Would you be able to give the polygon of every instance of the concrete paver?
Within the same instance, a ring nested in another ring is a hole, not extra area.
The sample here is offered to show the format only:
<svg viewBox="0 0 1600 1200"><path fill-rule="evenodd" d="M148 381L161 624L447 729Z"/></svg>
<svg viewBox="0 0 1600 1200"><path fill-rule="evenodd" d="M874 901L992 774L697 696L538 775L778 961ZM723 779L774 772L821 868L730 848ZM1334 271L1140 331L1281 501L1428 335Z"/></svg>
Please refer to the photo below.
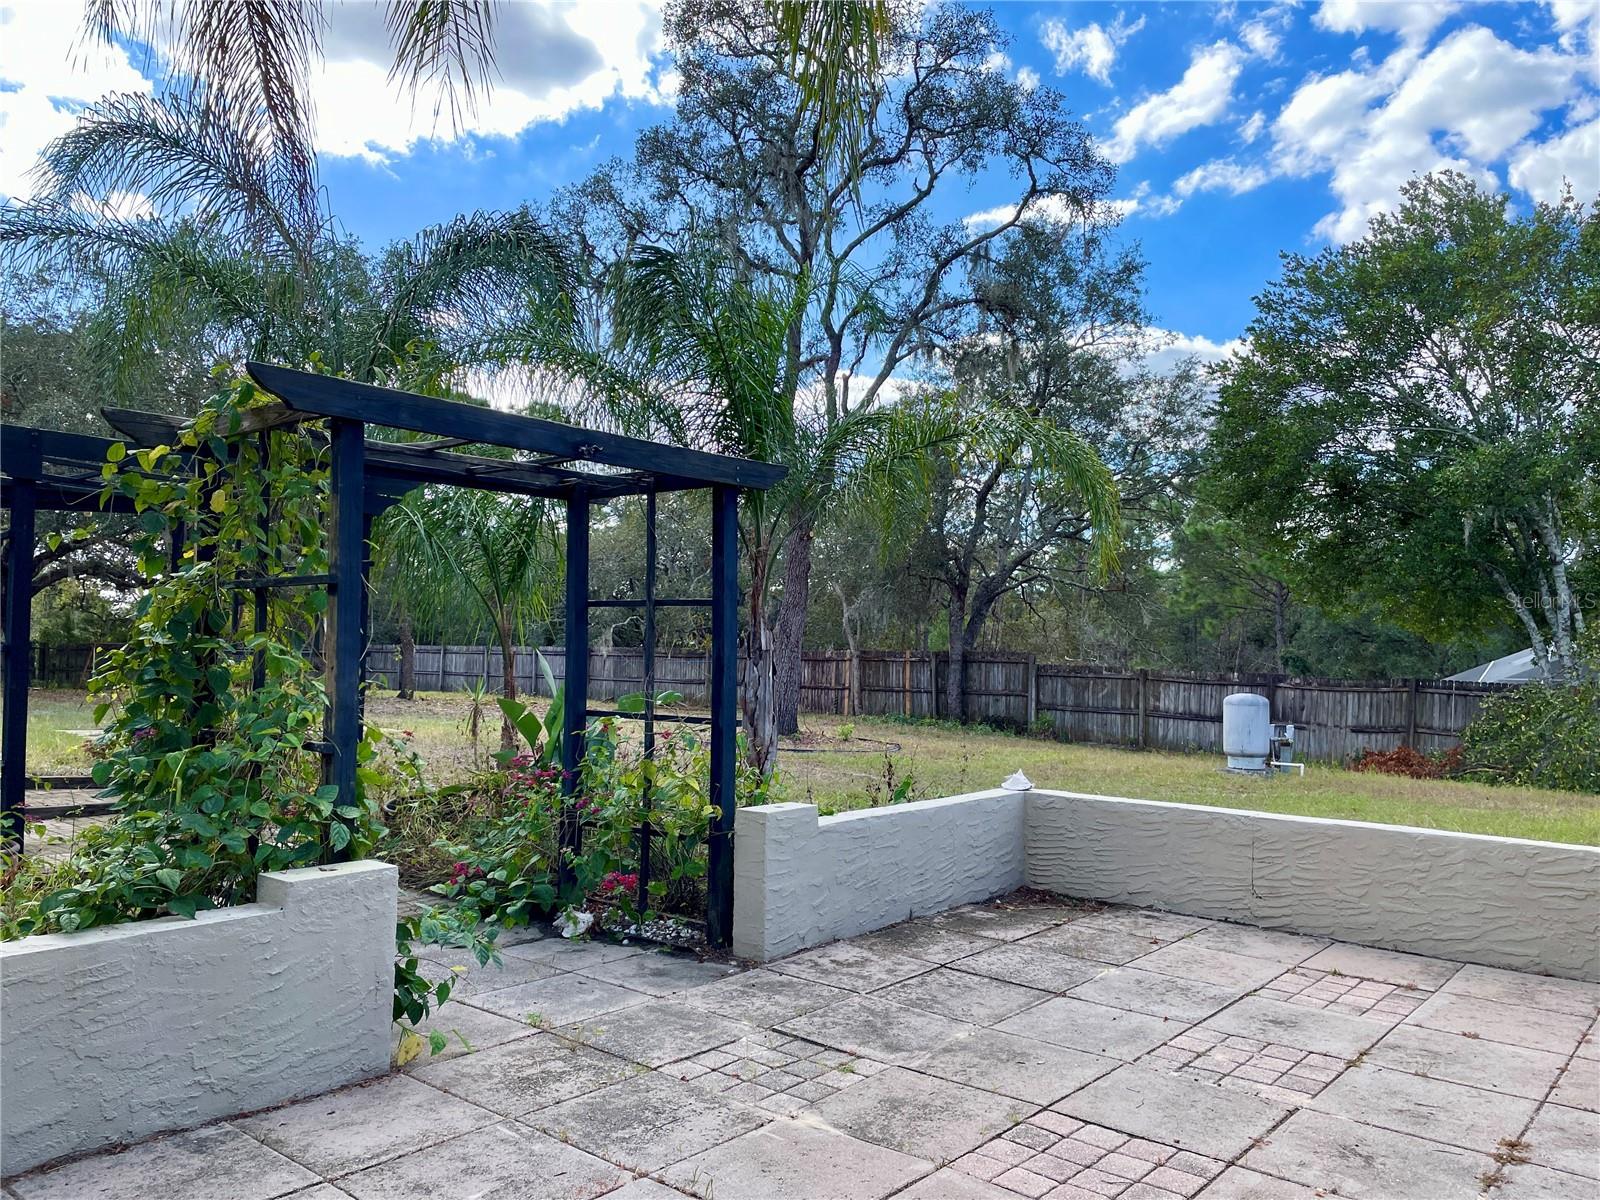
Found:
<svg viewBox="0 0 1600 1200"><path fill-rule="evenodd" d="M1222 1160L1229 1160L1246 1151L1253 1139L1267 1132L1290 1112L1290 1108L1240 1091L1218 1088L1144 1065L1125 1065L1073 1093L1051 1107L1066 1116Z"/></svg>
<svg viewBox="0 0 1600 1200"><path fill-rule="evenodd" d="M641 1067L550 1034L540 1033L532 1041L511 1043L449 1061L429 1063L412 1072L415 1078L506 1117L516 1117L615 1083L641 1071Z"/></svg>
<svg viewBox="0 0 1600 1200"><path fill-rule="evenodd" d="M804 978L762 970L752 970L684 993L683 1000L693 1006L754 1025L770 1027L784 1020L846 998L850 991ZM918 963L918 969L927 969L927 965Z"/></svg>
<svg viewBox="0 0 1600 1200"><path fill-rule="evenodd" d="M1542 1101L1568 1061L1561 1055L1404 1023L1383 1037L1366 1055L1367 1063L1428 1077Z"/></svg>
<svg viewBox="0 0 1600 1200"><path fill-rule="evenodd" d="M121 1154L96 1156L68 1164L56 1170L12 1181L10 1187L20 1200L120 1200L124 1197L180 1196L197 1200L274 1200L318 1183L318 1175L226 1123L142 1143Z"/></svg>
<svg viewBox="0 0 1600 1200"><path fill-rule="evenodd" d="M526 1122L556 1138L630 1170L654 1172L767 1123L771 1115L658 1072L649 1072L529 1115Z"/></svg>
<svg viewBox="0 0 1600 1200"><path fill-rule="evenodd" d="M1081 959L1115 965L1125 964L1151 953L1165 943L1150 938L1089 925L1086 920L1056 927L1022 940L1021 945L1060 952Z"/></svg>
<svg viewBox="0 0 1600 1200"><path fill-rule="evenodd" d="M524 1020L545 1028L570 1024L650 1000L646 994L578 974L569 974L473 995L469 1000L473 1005L512 1019Z"/></svg>
<svg viewBox="0 0 1600 1200"><path fill-rule="evenodd" d="M1303 965L1311 970L1334 972L1346 976L1429 989L1437 989L1455 975L1462 965L1451 961L1346 943L1336 943L1304 961Z"/></svg>
<svg viewBox="0 0 1600 1200"><path fill-rule="evenodd" d="M916 956L883 950L863 939L833 943L796 954L769 965L771 970L780 974L807 979L833 987L860 992L872 991L932 970L934 962ZM937 937L958 937L962 935L942 935L930 930L930 934ZM980 947L993 944L972 938Z"/></svg>
<svg viewBox="0 0 1600 1200"><path fill-rule="evenodd" d="M402 1074L366 1083L236 1120L237 1128L329 1180L498 1121L499 1115Z"/></svg>
<svg viewBox="0 0 1600 1200"><path fill-rule="evenodd" d="M1480 1195L1481 1179L1497 1165L1489 1155L1468 1152L1426 1139L1369 1126L1331 1114L1302 1109L1246 1154L1239 1165L1354 1200L1392 1200L1423 1194L1431 1200L1472 1200Z"/></svg>
<svg viewBox="0 0 1600 1200"><path fill-rule="evenodd" d="M818 1118L850 1136L936 1163L949 1162L1031 1115L1037 1106L978 1089L893 1067L854 1087L821 1101L812 1110Z"/></svg>
<svg viewBox="0 0 1600 1200"><path fill-rule="evenodd" d="M1530 1121L1537 1106L1536 1101L1365 1064L1346 1072L1314 1099L1308 1106L1375 1126L1493 1154L1503 1141L1515 1140Z"/></svg>
<svg viewBox="0 0 1600 1200"><path fill-rule="evenodd" d="M1118 1067L1117 1060L991 1029L974 1029L935 1048L915 1065L918 1070L942 1078L1042 1105L1053 1103L1094 1079Z"/></svg>
<svg viewBox="0 0 1600 1200"><path fill-rule="evenodd" d="M1064 992L1095 977L1107 968L1105 964L1077 958L1055 950L1022 944L1004 944L958 960L954 965L954 969L1051 992Z"/></svg>
<svg viewBox="0 0 1600 1200"><path fill-rule="evenodd" d="M878 953L890 953L938 964L944 964L994 946L996 940L969 933L940 927L926 920L915 920L852 939L851 945Z"/></svg>
<svg viewBox="0 0 1600 1200"><path fill-rule="evenodd" d="M760 1028L672 1000L660 1000L604 1014L560 1030L564 1036L629 1061L651 1067L658 1067L757 1033Z"/></svg>
<svg viewBox="0 0 1600 1200"><path fill-rule="evenodd" d="M1527 1145L1525 1152L1532 1163L1574 1174L1600 1180L1600 1116L1594 1113L1553 1104L1546 1104L1541 1107L1523 1138Z"/></svg>
<svg viewBox="0 0 1600 1200"><path fill-rule="evenodd" d="M665 1180L687 1193L711 1200L813 1200L818 1197L848 1197L852 1200L877 1200L934 1171L935 1163L867 1142L817 1124L783 1120L745 1134L685 1160L664 1172Z"/></svg>
<svg viewBox="0 0 1600 1200"><path fill-rule="evenodd" d="M748 970L630 945L570 941L517 930L497 968L472 968L430 1027L460 1037L385 1079L4 1181L6 1200L72 1200L154 1195L173 1200L432 1200L461 1193L510 1200L600 1196L628 1200L828 1197L833 1200L1288 1200L1426 1197L1592 1198L1600 1186L1600 988L1171 914L1017 899L915 920Z"/></svg>
<svg viewBox="0 0 1600 1200"><path fill-rule="evenodd" d="M586 1200L620 1186L631 1177L614 1165L533 1130L509 1122L481 1129L342 1178L339 1186L358 1200L430 1200L462 1193L503 1200Z"/></svg>
<svg viewBox="0 0 1600 1200"><path fill-rule="evenodd" d="M1482 999L1457 993L1439 992L1432 996L1407 1018L1405 1023L1488 1040L1537 1049L1566 1056L1573 1054L1590 1023L1581 1016Z"/></svg>
<svg viewBox="0 0 1600 1200"><path fill-rule="evenodd" d="M999 1030L1131 1062L1188 1028L1183 1021L1093 1003L1069 996L1052 998L996 1025Z"/></svg>
<svg viewBox="0 0 1600 1200"><path fill-rule="evenodd" d="M411 1069L419 1068L429 1062L436 1062L496 1046L506 1042L532 1036L537 1033L537 1029L524 1020L517 1020L464 1003L452 1002L446 1004L416 1029L424 1037L435 1031L445 1034L447 1041L446 1047L434 1056L425 1051L422 1057L412 1060ZM397 1042L399 1031L397 1027L395 1031Z"/></svg>
<svg viewBox="0 0 1600 1200"><path fill-rule="evenodd" d="M683 992L737 974L737 968L725 964L699 961L683 955L656 953L645 953L616 960L585 971L590 977L659 997Z"/></svg>
<svg viewBox="0 0 1600 1200"><path fill-rule="evenodd" d="M781 1023L780 1031L851 1053L889 1063L907 1063L923 1056L931 1047L950 1040L972 1026L967 1023L872 996L857 996Z"/></svg>
<svg viewBox="0 0 1600 1200"><path fill-rule="evenodd" d="M1237 1000L1249 989L1223 985L1142 970L1135 967L1111 968L1091 980L1072 989L1070 994L1075 998L1183 1021L1187 1023L1201 1021Z"/></svg>
<svg viewBox="0 0 1600 1200"><path fill-rule="evenodd" d="M960 970L941 967L873 993L875 997L957 1019L983 1025L994 1024L1050 998L1052 992L966 972L965 965L975 960L965 959Z"/></svg>
<svg viewBox="0 0 1600 1200"><path fill-rule="evenodd" d="M1390 1026L1382 1021L1330 1011L1313 1009L1252 995L1244 998L1201 1023L1201 1028L1291 1046L1305 1051L1348 1059L1368 1049L1388 1032Z"/></svg>

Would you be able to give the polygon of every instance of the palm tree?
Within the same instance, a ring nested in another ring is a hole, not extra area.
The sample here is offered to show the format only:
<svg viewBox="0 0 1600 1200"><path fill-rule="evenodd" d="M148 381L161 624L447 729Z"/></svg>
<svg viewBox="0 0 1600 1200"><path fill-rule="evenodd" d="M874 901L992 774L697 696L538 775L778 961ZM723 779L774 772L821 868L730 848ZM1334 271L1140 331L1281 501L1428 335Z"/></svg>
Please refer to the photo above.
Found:
<svg viewBox="0 0 1600 1200"><path fill-rule="evenodd" d="M309 94L312 64L320 58L326 6L310 0L85 0L85 34L107 43L124 38L169 50L172 78L190 87L206 110L230 121L248 120L256 127L257 142L279 163L301 219L310 219L317 211L313 105ZM823 150L853 164L862 145L866 110L875 92L881 45L891 24L888 0L763 0L767 16L791 58L806 116L825 131ZM386 20L393 56L390 79L414 94L426 87L436 91L436 113L448 109L453 126L493 89L499 4L492 0L386 0Z"/></svg>
<svg viewBox="0 0 1600 1200"><path fill-rule="evenodd" d="M418 618L460 620L464 594L494 629L502 658L502 695L507 699L517 699L516 647L534 629L552 619L563 584L560 526L548 500L453 488L415 490L385 513L375 534L374 578L390 588L390 599ZM501 749L514 750L517 735L509 720L502 719Z"/></svg>
<svg viewBox="0 0 1600 1200"><path fill-rule="evenodd" d="M333 374L464 399L450 384L465 366L497 363L505 330L515 330L521 346L570 345L570 272L559 244L529 210L464 215L369 258L320 211L310 219L297 205L294 172L229 112L179 97L131 96L108 96L43 153L41 193L29 204L0 212L0 255L21 266L102 280L105 294L89 323L89 338L104 369L108 396L148 405L144 385L159 374L160 349L177 333L194 335L216 359L315 362ZM387 515L377 528L378 577L405 611L422 614L465 591L479 599L505 650L507 696L515 696L514 640L528 619L548 615L549 583L561 576L548 521L541 505L507 503L495 496L418 493ZM172 215L129 216L83 198L139 192Z"/></svg>
<svg viewBox="0 0 1600 1200"><path fill-rule="evenodd" d="M987 414L931 404L862 408L832 419L791 403L792 388L786 384L787 341L794 317L807 301L803 288L788 296L753 284L726 260L707 254L682 254L651 246L634 251L613 294L614 347L639 379L653 380L661 395L675 399L679 426L692 443L785 465L789 474L772 491L749 493L741 509L740 537L748 572L745 639L746 668L741 695L752 763L768 774L776 764L777 732L774 708L775 634L770 609L776 581L774 574L796 515L866 505L901 512L928 499L927 481L938 446L986 436ZM1104 494L1100 477L1085 465L1084 484Z"/></svg>
<svg viewBox="0 0 1600 1200"><path fill-rule="evenodd" d="M299 206L294 169L260 141L252 123L183 96L112 95L88 110L72 130L46 147L39 168L41 190L32 202L0 213L0 252L18 262L59 273L84 270L107 282L92 334L116 394L164 335L177 327L204 327L220 359L259 357L291 362L317 360L330 371L365 381L385 379L436 392L447 373L486 353L486 330L510 321L525 326L565 320L570 282L561 247L529 209L463 215L369 259L323 210L309 214ZM85 199L141 193L156 211L132 216Z"/></svg>

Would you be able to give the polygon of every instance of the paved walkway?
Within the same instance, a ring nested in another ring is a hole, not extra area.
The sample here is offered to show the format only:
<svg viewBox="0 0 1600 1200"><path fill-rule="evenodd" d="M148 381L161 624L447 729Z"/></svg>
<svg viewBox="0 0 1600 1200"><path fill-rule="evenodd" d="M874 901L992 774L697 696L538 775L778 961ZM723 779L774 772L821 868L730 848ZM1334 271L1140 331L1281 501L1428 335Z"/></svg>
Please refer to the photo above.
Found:
<svg viewBox="0 0 1600 1200"><path fill-rule="evenodd" d="M439 1025L455 1038L450 1050L379 1081L11 1181L17 1200L271 1200L441 1200L452 1197L767 1200L798 1197L921 1200L1308 1200L1312 1197L1594 1200L1600 1193L1600 988L1146 911L1021 903L976 906L817 949L748 972L627 947L536 939L505 947L503 967L471 971Z"/></svg>

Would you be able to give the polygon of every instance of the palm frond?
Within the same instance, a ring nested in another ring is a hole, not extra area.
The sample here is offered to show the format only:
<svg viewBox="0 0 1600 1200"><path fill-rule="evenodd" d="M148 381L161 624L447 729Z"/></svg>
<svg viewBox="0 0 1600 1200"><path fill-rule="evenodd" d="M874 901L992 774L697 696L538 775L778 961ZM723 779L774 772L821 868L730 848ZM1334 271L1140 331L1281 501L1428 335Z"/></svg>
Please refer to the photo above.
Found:
<svg viewBox="0 0 1600 1200"><path fill-rule="evenodd" d="M276 151L261 122L193 98L125 93L108 95L85 111L71 130L44 147L36 173L44 197L63 204L102 199L119 192L143 195L160 211L189 214L204 222L247 237L268 252L302 254L321 223L302 209L301 183L295 166Z"/></svg>
<svg viewBox="0 0 1600 1200"><path fill-rule="evenodd" d="M390 79L403 83L415 96L426 87L435 91L435 118L448 107L453 125L459 126L461 114L475 112L479 93L491 90L496 72L494 31L497 4L490 0L391 0L385 17L395 54Z"/></svg>
<svg viewBox="0 0 1600 1200"><path fill-rule="evenodd" d="M462 364L493 361L495 335L509 327L544 329L544 340L554 341L570 320L573 271L562 244L527 207L509 212L473 212L426 230L409 241L390 246L383 257L379 282L384 302L372 340L372 352L399 356L410 339L426 334L450 345L453 359Z"/></svg>
<svg viewBox="0 0 1600 1200"><path fill-rule="evenodd" d="M291 188L300 223L315 222L317 210L316 167L313 138L314 115L309 86L311 66L319 56L322 19L320 7L302 0L88 0L85 23L85 35L109 43L122 36L168 52L172 81L188 81L200 102L225 123L260 127Z"/></svg>
<svg viewBox="0 0 1600 1200"><path fill-rule="evenodd" d="M803 117L809 117L816 128L818 157L836 162L842 174L859 184L857 167L867 142L872 109L881 88L879 76L885 46L893 29L893 13L889 0L766 0L780 43L790 58L789 70L799 90Z"/></svg>

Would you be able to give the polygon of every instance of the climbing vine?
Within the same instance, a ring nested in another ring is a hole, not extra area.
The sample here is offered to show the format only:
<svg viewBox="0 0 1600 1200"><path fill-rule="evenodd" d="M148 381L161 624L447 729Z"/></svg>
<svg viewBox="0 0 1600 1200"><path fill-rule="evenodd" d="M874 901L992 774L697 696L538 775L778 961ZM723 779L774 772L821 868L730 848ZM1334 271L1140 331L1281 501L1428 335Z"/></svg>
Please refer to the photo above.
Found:
<svg viewBox="0 0 1600 1200"><path fill-rule="evenodd" d="M68 930L165 913L182 914L252 900L257 873L369 853L382 833L370 786L376 779L373 743L361 743L357 795L343 798L320 778L320 759L309 746L320 730L327 699L313 653L328 595L322 586L274 588L262 613L241 581L270 576L319 576L328 570L324 523L329 484L324 441L309 426L270 426L260 418L268 399L247 380L226 381L174 444L134 450L114 447L103 470L106 491L130 498L138 513L134 552L146 584L127 644L107 656L90 684L97 722L104 723L92 775L116 805L119 818L87 839L67 885L41 898L33 930Z"/></svg>

